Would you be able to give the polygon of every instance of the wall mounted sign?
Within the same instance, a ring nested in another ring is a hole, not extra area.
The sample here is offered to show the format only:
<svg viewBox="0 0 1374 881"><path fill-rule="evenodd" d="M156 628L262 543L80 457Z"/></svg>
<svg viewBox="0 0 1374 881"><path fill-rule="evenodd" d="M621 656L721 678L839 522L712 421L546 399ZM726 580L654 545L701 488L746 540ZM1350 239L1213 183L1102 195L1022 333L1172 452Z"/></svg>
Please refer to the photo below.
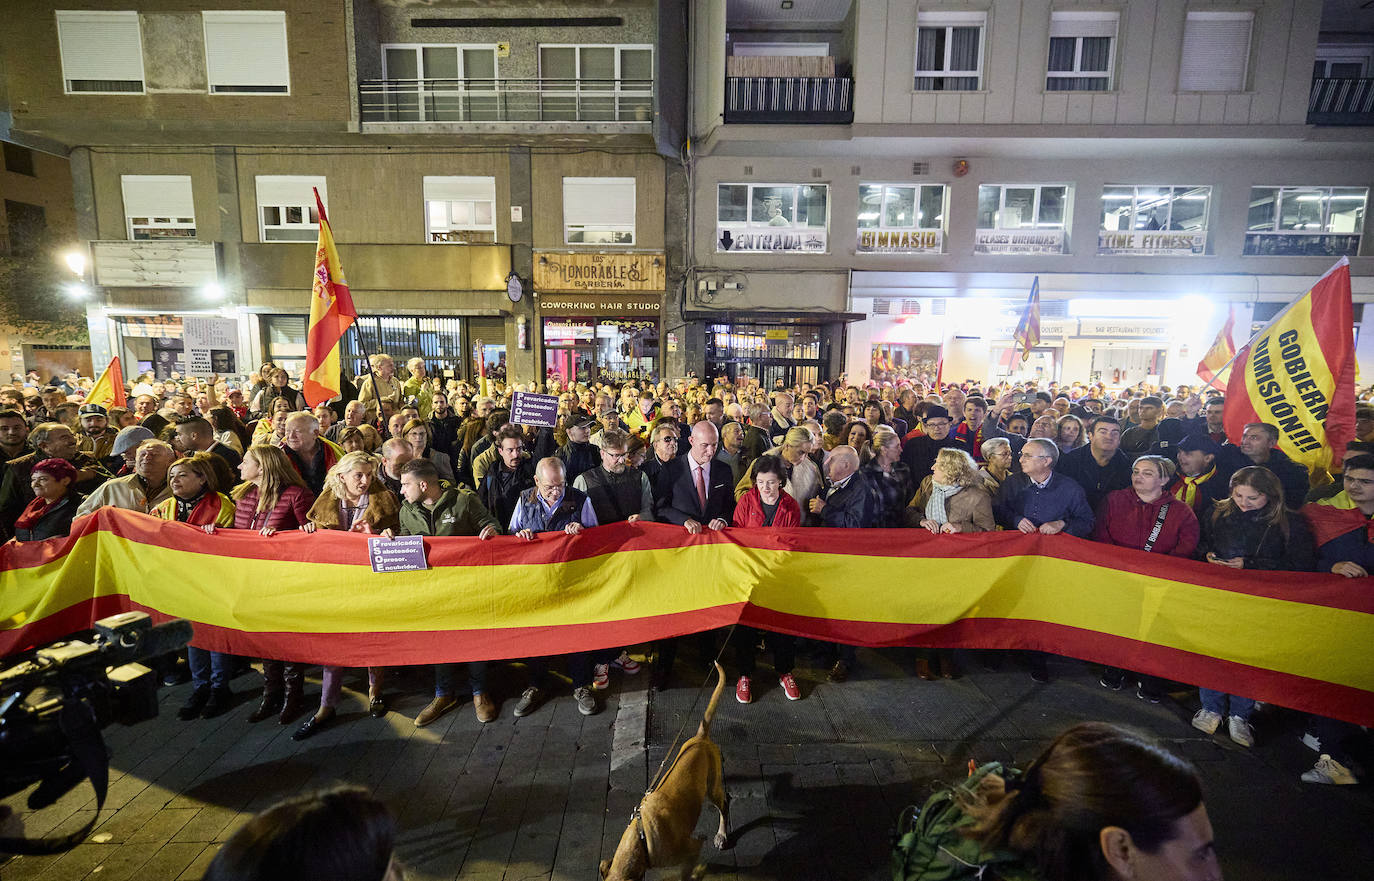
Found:
<svg viewBox="0 0 1374 881"><path fill-rule="evenodd" d="M1006 255L1029 254L1033 255L1046 254L1061 254L1064 250L1064 230L1011 230L979 230L975 232L974 254L999 254Z"/></svg>
<svg viewBox="0 0 1374 881"><path fill-rule="evenodd" d="M596 294L590 295L542 293L538 301L541 313L547 315L587 315L613 317L620 317L632 315L656 315L662 310L662 296L647 294Z"/></svg>
<svg viewBox="0 0 1374 881"><path fill-rule="evenodd" d="M534 286L539 291L589 292L594 291L663 291L667 283L664 254L597 254L545 252L537 252L534 256Z"/></svg>
<svg viewBox="0 0 1374 881"><path fill-rule="evenodd" d="M1110 231L1104 230L1099 232L1098 256L1200 256L1205 254L1206 231L1153 231L1145 230L1123 231Z"/></svg>
<svg viewBox="0 0 1374 881"><path fill-rule="evenodd" d="M943 247L943 234L941 230L885 230L861 229L858 233L857 252L865 253L940 254Z"/></svg>

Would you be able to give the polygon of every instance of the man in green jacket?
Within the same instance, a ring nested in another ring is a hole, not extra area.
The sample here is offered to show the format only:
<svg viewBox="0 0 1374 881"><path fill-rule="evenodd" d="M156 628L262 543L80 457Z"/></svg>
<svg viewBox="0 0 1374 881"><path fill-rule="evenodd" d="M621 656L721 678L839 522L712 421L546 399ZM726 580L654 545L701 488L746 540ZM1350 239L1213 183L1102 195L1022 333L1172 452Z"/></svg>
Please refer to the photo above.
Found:
<svg viewBox="0 0 1374 881"><path fill-rule="evenodd" d="M473 493L443 487L434 464L426 458L409 460L401 469L400 480L403 499L398 534L430 536L475 536L485 541L501 532L499 524ZM459 663L435 664L435 698L414 720L417 727L426 727L456 705L456 676ZM475 714L480 722L486 723L497 719L497 707L484 691L488 661L473 661L466 665Z"/></svg>

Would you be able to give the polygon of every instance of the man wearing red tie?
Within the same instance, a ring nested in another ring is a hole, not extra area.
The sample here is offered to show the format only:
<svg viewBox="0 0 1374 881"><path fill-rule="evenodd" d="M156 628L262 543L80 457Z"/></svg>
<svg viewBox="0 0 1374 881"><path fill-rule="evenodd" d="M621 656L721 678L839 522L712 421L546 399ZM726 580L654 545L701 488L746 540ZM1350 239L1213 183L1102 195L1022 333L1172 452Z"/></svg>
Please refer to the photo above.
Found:
<svg viewBox="0 0 1374 881"><path fill-rule="evenodd" d="M733 473L729 465L715 458L719 437L717 427L709 421L700 421L692 427L688 452L670 462L659 471L655 494L657 505L656 516L659 521L681 525L691 534L696 535L704 528L717 531L730 524L735 504ZM654 686L661 689L666 686L676 656L677 640L673 639L660 643L654 673ZM708 633L701 635L703 652L709 659L714 653L714 638Z"/></svg>

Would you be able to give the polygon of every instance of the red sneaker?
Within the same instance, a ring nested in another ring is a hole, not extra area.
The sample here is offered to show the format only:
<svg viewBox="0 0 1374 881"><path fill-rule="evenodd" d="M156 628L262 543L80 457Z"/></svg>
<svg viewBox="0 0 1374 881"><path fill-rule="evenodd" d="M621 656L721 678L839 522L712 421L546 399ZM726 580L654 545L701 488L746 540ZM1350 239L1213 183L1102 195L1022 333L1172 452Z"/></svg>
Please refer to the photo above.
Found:
<svg viewBox="0 0 1374 881"><path fill-rule="evenodd" d="M800 700L802 695L793 675L790 673L780 676L779 683L787 699L793 701Z"/></svg>
<svg viewBox="0 0 1374 881"><path fill-rule="evenodd" d="M752 702L751 685L749 677L745 676L741 676L738 681L735 692L737 701L742 704L748 704Z"/></svg>

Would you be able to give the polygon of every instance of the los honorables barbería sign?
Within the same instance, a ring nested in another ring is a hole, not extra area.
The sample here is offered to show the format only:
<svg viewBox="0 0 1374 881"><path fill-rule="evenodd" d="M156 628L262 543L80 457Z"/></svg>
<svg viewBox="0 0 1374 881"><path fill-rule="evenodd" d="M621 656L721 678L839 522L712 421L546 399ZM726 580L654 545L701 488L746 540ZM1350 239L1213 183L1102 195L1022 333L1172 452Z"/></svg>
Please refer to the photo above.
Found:
<svg viewBox="0 0 1374 881"><path fill-rule="evenodd" d="M574 254L551 252L536 252L534 262L534 283L536 290L574 292L624 291L662 291L665 287L665 262L662 254Z"/></svg>

